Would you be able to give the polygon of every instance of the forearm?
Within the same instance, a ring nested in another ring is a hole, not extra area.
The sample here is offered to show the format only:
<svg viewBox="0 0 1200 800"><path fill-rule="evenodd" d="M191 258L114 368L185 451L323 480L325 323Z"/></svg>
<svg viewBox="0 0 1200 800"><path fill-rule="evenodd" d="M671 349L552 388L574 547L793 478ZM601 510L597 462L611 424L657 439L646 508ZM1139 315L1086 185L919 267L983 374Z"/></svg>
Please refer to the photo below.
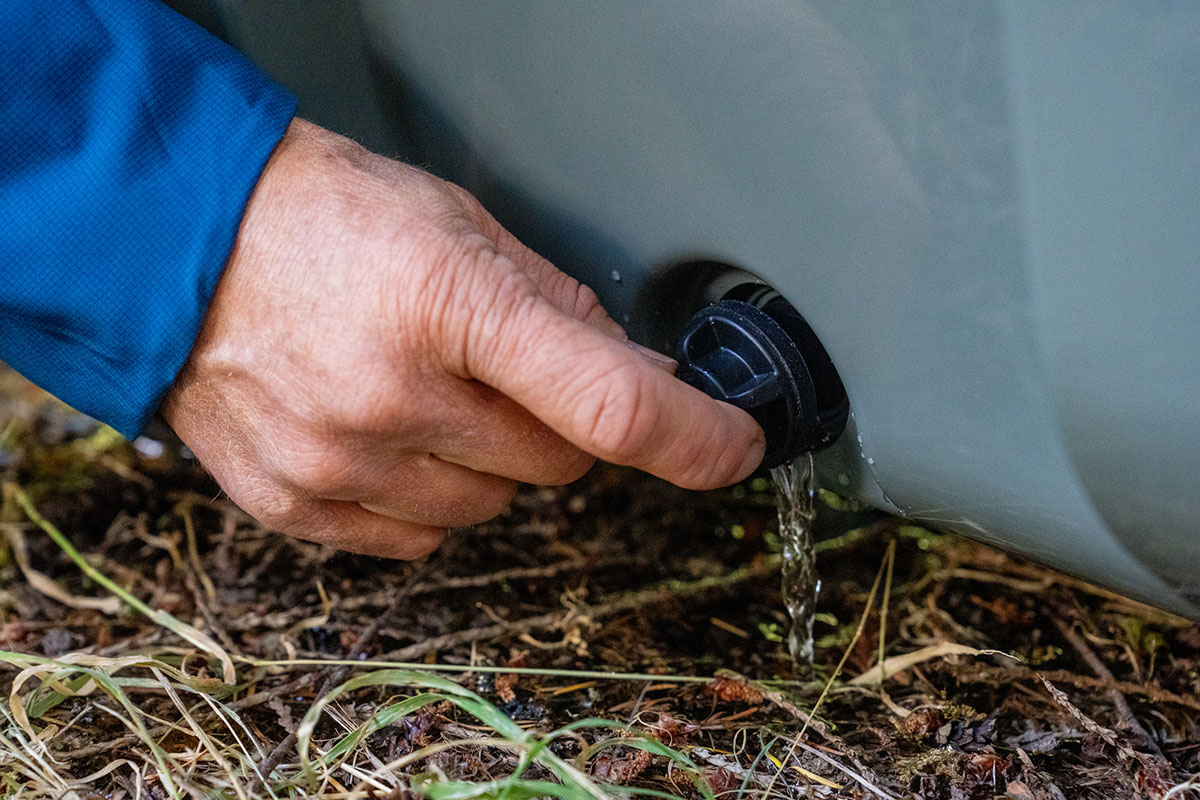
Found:
<svg viewBox="0 0 1200 800"><path fill-rule="evenodd" d="M158 405L187 356L234 241L244 207L273 148L291 119L295 102L234 51L154 1L86 2L79 0L35 0L0 7L0 240L0 358L67 402L130 435L136 433Z"/></svg>

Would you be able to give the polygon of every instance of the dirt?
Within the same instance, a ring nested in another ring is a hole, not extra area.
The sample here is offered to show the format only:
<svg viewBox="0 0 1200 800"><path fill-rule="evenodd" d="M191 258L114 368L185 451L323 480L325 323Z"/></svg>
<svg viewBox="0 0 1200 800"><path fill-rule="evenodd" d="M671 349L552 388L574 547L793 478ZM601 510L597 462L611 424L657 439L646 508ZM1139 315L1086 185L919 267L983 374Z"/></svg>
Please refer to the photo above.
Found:
<svg viewBox="0 0 1200 800"><path fill-rule="evenodd" d="M618 721L687 756L713 793L729 796L963 798L1200 798L1188 780L1200 773L1200 627L967 540L921 529L826 495L815 524L823 589L818 606L814 674L794 675L780 590L774 495L765 474L723 491L692 494L632 471L603 465L569 488L525 487L506 514L493 522L453 532L443 549L421 564L406 564L344 554L265 530L231 504L166 431L154 432L164 454L152 458L6 375L0 461L5 483L20 488L93 565L145 603L193 625L233 653L253 660L351 659L363 667L239 665L239 686L221 699L237 709L270 768L296 764L295 728L323 689L385 661L464 666L443 675L472 690L528 730L548 731L585 717ZM31 581L12 550L15 535L24 541L26 567L44 574L71 598L107 596L18 507L7 490L0 548L0 649L59 658L78 652L114 656L141 651L180 652L182 640L130 609L71 608ZM485 745L449 746L474 735L470 716L445 703L429 705L371 734L364 745L383 762L442 741L447 748L400 769L397 786L420 772L446 781L494 779L516 764L511 752ZM36 722L63 774L81 778L123 759L146 763L146 748L110 713L111 699L94 692L64 700ZM643 787L690 798L701 790L663 755L613 742L585 766L600 785ZM89 784L97 797L166 796L160 786L138 784L116 769ZM343 713L362 720L397 690L360 688L342 702ZM878 662L881 635L887 664L908 653L918 660L882 681L851 682ZM173 713L165 691L142 687L135 696L146 714L163 720ZM196 733L179 727L156 734L163 749L176 754L197 750ZM220 678L217 663L192 654L180 666L196 680ZM569 759L589 744L565 737L555 746ZM10 777L0 794L45 789ZM9 696L17 669L0 670L0 695ZM336 779L348 789L357 779L348 771ZM326 719L315 736L333 736ZM1015 656L967 654L969 648Z"/></svg>

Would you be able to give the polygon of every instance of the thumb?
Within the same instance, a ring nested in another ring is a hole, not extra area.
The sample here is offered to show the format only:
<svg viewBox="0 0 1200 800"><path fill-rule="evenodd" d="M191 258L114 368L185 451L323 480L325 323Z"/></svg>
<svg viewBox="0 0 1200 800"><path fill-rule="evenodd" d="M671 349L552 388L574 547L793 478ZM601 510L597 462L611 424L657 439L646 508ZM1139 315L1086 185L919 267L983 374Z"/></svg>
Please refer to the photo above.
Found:
<svg viewBox="0 0 1200 800"><path fill-rule="evenodd" d="M702 489L727 485L748 476L760 463L766 446L761 428L744 411L712 399L682 382L632 348L567 315L536 295L519 305L498 311L505 317L485 326L489 335L468 345L467 367L473 377L503 392L580 449L610 462L636 467L687 488Z"/></svg>

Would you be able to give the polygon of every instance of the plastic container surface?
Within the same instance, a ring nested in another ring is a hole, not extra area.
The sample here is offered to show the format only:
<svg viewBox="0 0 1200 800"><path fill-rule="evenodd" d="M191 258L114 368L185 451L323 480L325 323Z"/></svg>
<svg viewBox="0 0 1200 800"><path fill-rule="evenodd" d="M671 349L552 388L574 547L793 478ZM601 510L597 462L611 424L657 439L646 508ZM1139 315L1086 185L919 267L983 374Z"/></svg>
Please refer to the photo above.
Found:
<svg viewBox="0 0 1200 800"><path fill-rule="evenodd" d="M390 152L402 152L470 188L524 241L595 288L610 311L641 341L668 351L707 291L733 268L752 273L781 292L813 327L845 384L852 414L847 432L817 459L825 485L889 510L1005 547L1180 613L1200 617L1200 4L904 4L665 2L562 3L548 0L482 4L457 0L417 5L365 0L357 16L338 10L289 15L309 39L272 34L249 7L227 3L228 35L301 93L301 112ZM323 47L324 16L339 15L338 37L358 40L358 49Z"/></svg>

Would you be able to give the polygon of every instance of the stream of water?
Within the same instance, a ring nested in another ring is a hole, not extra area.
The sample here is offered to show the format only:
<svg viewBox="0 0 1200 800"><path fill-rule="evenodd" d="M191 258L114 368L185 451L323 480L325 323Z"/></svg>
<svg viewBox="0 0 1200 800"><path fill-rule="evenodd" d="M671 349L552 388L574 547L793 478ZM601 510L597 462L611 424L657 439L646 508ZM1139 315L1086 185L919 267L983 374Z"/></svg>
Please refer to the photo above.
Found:
<svg viewBox="0 0 1200 800"><path fill-rule="evenodd" d="M815 488L812 455L808 454L791 463L770 470L776 488L780 533L782 544L782 588L784 603L791 622L788 638L789 651L797 666L805 668L811 667L814 652L813 633L813 617L820 585L816 570L812 534Z"/></svg>

